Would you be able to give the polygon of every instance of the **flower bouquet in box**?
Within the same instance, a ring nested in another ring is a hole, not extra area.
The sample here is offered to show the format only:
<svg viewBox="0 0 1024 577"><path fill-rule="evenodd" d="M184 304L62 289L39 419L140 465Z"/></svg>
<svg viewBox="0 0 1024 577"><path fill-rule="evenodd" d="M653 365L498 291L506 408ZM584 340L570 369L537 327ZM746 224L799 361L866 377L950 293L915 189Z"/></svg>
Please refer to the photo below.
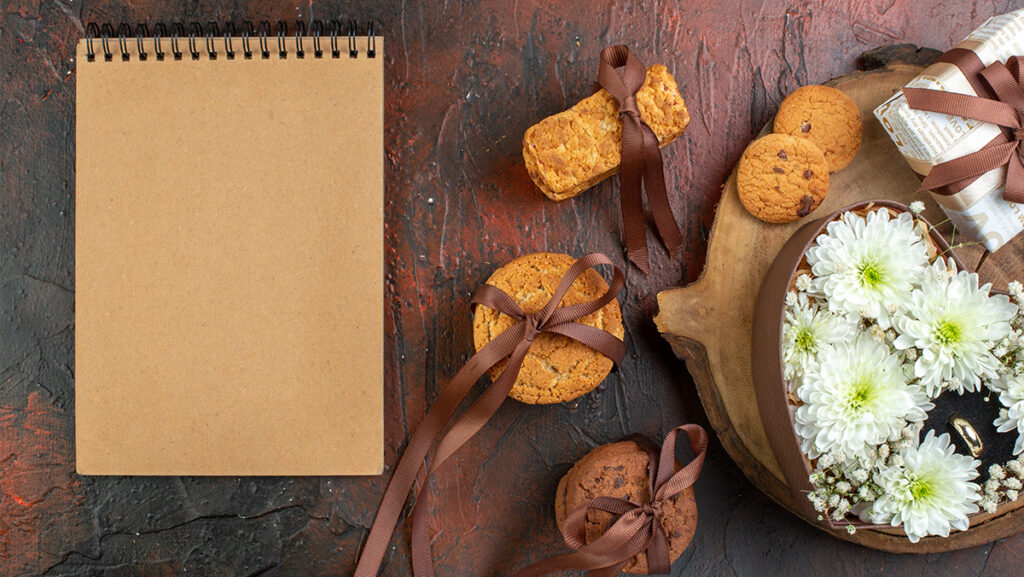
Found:
<svg viewBox="0 0 1024 577"><path fill-rule="evenodd" d="M753 370L762 420L789 486L803 493L820 522L846 526L851 533L859 526L900 527L910 541L969 528L971 515L991 513L1018 500L1024 476L1024 318L1021 307L1024 288L1012 282L1009 295L995 292L954 258L945 240L915 211L885 200L856 204L801 228L785 245L767 273L758 298L753 329Z"/></svg>

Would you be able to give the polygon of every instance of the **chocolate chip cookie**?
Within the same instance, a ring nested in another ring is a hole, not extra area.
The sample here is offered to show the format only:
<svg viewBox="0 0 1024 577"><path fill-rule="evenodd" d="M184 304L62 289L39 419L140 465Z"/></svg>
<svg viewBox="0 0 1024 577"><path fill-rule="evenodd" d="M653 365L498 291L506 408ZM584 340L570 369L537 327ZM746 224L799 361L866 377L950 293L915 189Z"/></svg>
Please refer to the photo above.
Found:
<svg viewBox="0 0 1024 577"><path fill-rule="evenodd" d="M737 171L737 186L742 203L751 214L761 220L772 223L788 223L808 215L818 207L827 193L829 185L828 165L821 150L810 140L782 134L769 134L751 143L744 152Z"/></svg>
<svg viewBox="0 0 1024 577"><path fill-rule="evenodd" d="M784 99L774 120L774 132L810 140L823 152L830 172L836 172L848 166L858 152L862 138L862 123L860 113L855 103L839 89L821 85L812 85L799 88Z"/></svg>

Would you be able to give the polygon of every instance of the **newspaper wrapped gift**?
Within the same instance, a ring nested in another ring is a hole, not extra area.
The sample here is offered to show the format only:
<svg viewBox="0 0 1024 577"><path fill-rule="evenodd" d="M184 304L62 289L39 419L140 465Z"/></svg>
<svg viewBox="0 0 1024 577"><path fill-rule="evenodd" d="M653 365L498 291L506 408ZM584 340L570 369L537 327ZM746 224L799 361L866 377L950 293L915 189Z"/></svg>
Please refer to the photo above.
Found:
<svg viewBox="0 0 1024 577"><path fill-rule="evenodd" d="M1004 129L994 124L960 116L915 109L901 90L873 112L914 171L925 178L935 166L978 152L999 138ZM996 62L1004 62L1016 55L1024 55L1024 9L991 18L909 83L907 87L993 98L991 88L982 78L983 70ZM1007 170L1005 165L990 170L957 186L944 186L931 190L932 196L959 230L971 240L982 243L990 252L996 250L1024 230L1024 205L1004 199Z"/></svg>

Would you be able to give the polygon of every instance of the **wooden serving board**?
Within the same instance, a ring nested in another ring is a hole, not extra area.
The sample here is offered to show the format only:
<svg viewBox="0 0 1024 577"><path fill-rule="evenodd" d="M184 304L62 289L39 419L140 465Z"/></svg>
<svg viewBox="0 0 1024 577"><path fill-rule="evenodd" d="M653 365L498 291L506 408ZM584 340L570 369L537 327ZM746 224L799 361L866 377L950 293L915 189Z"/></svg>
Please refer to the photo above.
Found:
<svg viewBox="0 0 1024 577"><path fill-rule="evenodd" d="M872 110L921 71L921 66L892 62L884 68L847 75L829 83L849 95L859 107L864 124L862 147L853 163L831 177L829 194L814 213L794 223L779 225L763 223L746 212L737 195L735 170L726 183L710 235L705 269L700 279L689 286L660 292L657 326L678 356L686 360L711 423L728 453L752 482L788 510L798 511L761 425L751 374L751 328L755 300L764 274L782 245L802 224L862 199L885 198L908 204L914 200L924 200L928 208L925 215L933 224L947 220L928 195L915 195L919 182L872 114ZM993 515L976 517L968 531L954 533L948 538L926 538L914 545L895 530L860 530L851 536L844 530L834 530L808 519L813 525L846 540L884 551L924 553L956 550L985 543L1024 531L1024 511L1015 507L1024 504L1023 498ZM1003 289L1011 278L1024 278L1024 236L1020 235L1009 245L987 256L978 245L954 249L966 265L977 269L983 280ZM949 239L952 228L945 224L945 236ZM964 240L956 237L951 244Z"/></svg>

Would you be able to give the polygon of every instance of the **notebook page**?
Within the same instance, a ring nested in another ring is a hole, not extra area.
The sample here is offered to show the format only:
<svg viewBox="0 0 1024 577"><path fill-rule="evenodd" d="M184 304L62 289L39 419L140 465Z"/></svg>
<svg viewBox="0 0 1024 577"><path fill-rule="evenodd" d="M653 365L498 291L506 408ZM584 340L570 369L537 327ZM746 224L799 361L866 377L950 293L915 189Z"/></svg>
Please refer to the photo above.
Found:
<svg viewBox="0 0 1024 577"><path fill-rule="evenodd" d="M144 41L149 58L140 62L134 38L128 44L131 59L105 61L99 40L94 40L95 62L86 62L86 41L80 41L77 57L76 266L76 467L81 474L179 475L367 475L382 471L383 289L383 38L376 38L377 57L312 57L312 38L304 39L305 59L295 58L295 38L287 38L288 58L279 58L276 37L270 37L270 59L242 59L239 38L234 39L235 60L226 60L223 37L213 39L218 58L209 60L203 41L200 59L193 61L182 38L183 59L174 61L167 37L161 44L167 58L157 62L152 39Z"/></svg>

